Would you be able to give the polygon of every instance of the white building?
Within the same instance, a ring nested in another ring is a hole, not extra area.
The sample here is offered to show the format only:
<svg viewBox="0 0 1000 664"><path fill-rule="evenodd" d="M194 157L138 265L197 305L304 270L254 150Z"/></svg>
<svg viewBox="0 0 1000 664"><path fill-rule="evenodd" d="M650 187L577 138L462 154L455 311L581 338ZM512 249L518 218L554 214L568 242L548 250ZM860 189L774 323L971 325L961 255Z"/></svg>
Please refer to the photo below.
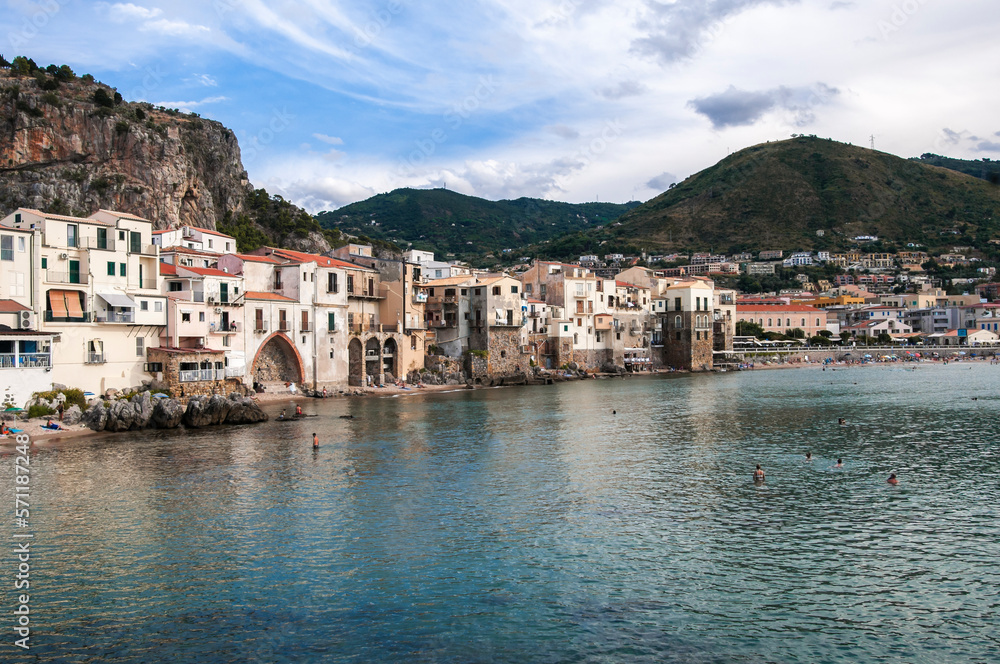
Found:
<svg viewBox="0 0 1000 664"><path fill-rule="evenodd" d="M152 234L153 242L162 249L173 247L180 247L213 254L232 253L236 252L236 242L233 237L216 231L192 226L184 226L176 228L156 231Z"/></svg>

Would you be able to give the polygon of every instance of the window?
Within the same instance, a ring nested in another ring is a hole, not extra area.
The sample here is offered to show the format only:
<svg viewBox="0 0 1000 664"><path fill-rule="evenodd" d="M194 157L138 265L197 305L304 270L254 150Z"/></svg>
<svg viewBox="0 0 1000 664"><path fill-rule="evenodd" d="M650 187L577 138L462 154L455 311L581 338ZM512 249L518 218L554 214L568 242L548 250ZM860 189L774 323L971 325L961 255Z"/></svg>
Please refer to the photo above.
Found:
<svg viewBox="0 0 1000 664"><path fill-rule="evenodd" d="M524 292L527 294L531 294L533 291L533 285L530 283L524 285Z"/></svg>
<svg viewBox="0 0 1000 664"><path fill-rule="evenodd" d="M116 272L116 265L114 261L107 261L107 272L108 276L115 276Z"/></svg>
<svg viewBox="0 0 1000 664"><path fill-rule="evenodd" d="M492 294L495 295L500 295L501 293L501 287L499 286L494 286L492 289Z"/></svg>
<svg viewBox="0 0 1000 664"><path fill-rule="evenodd" d="M546 295L547 288L546 284L541 284L540 287L540 297L544 298Z"/></svg>
<svg viewBox="0 0 1000 664"><path fill-rule="evenodd" d="M225 348L231 346L231 337L228 335L224 335L226 336L223 336L222 344Z"/></svg>
<svg viewBox="0 0 1000 664"><path fill-rule="evenodd" d="M303 272L303 282L309 281L308 280L308 274L305 272Z"/></svg>
<svg viewBox="0 0 1000 664"><path fill-rule="evenodd" d="M213 241L212 239L208 239L207 242L207 246L209 249L213 248Z"/></svg>
<svg viewBox="0 0 1000 664"><path fill-rule="evenodd" d="M816 326L819 327L821 325L820 318L817 318L816 321Z"/></svg>
<svg viewBox="0 0 1000 664"><path fill-rule="evenodd" d="M803 318L801 320L801 326L804 327L806 326L806 320L807 319Z"/></svg>
<svg viewBox="0 0 1000 664"><path fill-rule="evenodd" d="M24 237L18 237L18 252L23 253L25 252L26 248L26 241Z"/></svg>
<svg viewBox="0 0 1000 664"><path fill-rule="evenodd" d="M0 238L0 260L7 261L14 261L13 250L13 236L9 235L2 235Z"/></svg>
<svg viewBox="0 0 1000 664"><path fill-rule="evenodd" d="M162 312L163 310L163 302L161 301L156 301L154 304L154 311L157 312Z"/></svg>
<svg viewBox="0 0 1000 664"><path fill-rule="evenodd" d="M346 286L348 294L353 294L354 290L354 280L353 275L347 274L347 282ZM431 295L433 295L433 289L431 289Z"/></svg>
<svg viewBox="0 0 1000 664"><path fill-rule="evenodd" d="M578 336L579 337L578 333L574 333L574 344L578 344L579 342Z"/></svg>
<svg viewBox="0 0 1000 664"><path fill-rule="evenodd" d="M336 328L335 323L335 312L328 312L328 330L331 332L335 331Z"/></svg>
<svg viewBox="0 0 1000 664"><path fill-rule="evenodd" d="M518 287L517 285L513 285L509 288L512 289L509 291L513 294L517 294L518 292Z"/></svg>
<svg viewBox="0 0 1000 664"><path fill-rule="evenodd" d="M675 304L675 311L681 311L682 309L682 298L676 296L674 300Z"/></svg>
<svg viewBox="0 0 1000 664"><path fill-rule="evenodd" d="M415 335L411 335L411 350L416 350L417 346L418 337Z"/></svg>
<svg viewBox="0 0 1000 664"><path fill-rule="evenodd" d="M143 301L140 301L140 310L143 311L148 311L149 309L149 302L145 300L141 300Z"/></svg>
<svg viewBox="0 0 1000 664"><path fill-rule="evenodd" d="M187 323L191 322L191 316L190 312L181 312L181 322L187 322Z"/></svg>
<svg viewBox="0 0 1000 664"><path fill-rule="evenodd" d="M136 356L140 357L144 355L144 337L136 337Z"/></svg>
<svg viewBox="0 0 1000 664"><path fill-rule="evenodd" d="M327 293L339 293L338 275L331 271L328 275Z"/></svg>
<svg viewBox="0 0 1000 664"><path fill-rule="evenodd" d="M141 253L141 234L138 232L130 232L130 253Z"/></svg>
<svg viewBox="0 0 1000 664"><path fill-rule="evenodd" d="M119 231L118 236L118 240L123 242L126 238L126 232L122 230L123 231Z"/></svg>
<svg viewBox="0 0 1000 664"><path fill-rule="evenodd" d="M119 276L124 277L126 276L126 263L120 263L119 266Z"/></svg>
<svg viewBox="0 0 1000 664"><path fill-rule="evenodd" d="M225 250L227 253L231 251L231 243L227 241L225 244Z"/></svg>
<svg viewBox="0 0 1000 664"><path fill-rule="evenodd" d="M41 260L41 268L43 269L47 269L47 257L42 257Z"/></svg>
<svg viewBox="0 0 1000 664"><path fill-rule="evenodd" d="M205 322L206 319L205 312L201 311L203 312L199 312L199 322Z"/></svg>
<svg viewBox="0 0 1000 664"><path fill-rule="evenodd" d="M681 315L676 315L674 321L674 323L675 329L679 329L683 326L682 317Z"/></svg>
<svg viewBox="0 0 1000 664"><path fill-rule="evenodd" d="M460 289L460 292L462 296L466 296L468 293L468 289L462 288L464 289Z"/></svg>
<svg viewBox="0 0 1000 664"><path fill-rule="evenodd" d="M71 225L67 225L67 247L78 247L78 226L74 224L69 224Z"/></svg>
<svg viewBox="0 0 1000 664"><path fill-rule="evenodd" d="M768 318L768 324L767 322L768 327L774 326L773 325L773 320L772 318Z"/></svg>
<svg viewBox="0 0 1000 664"><path fill-rule="evenodd" d="M25 296L25 272L16 272L12 271L11 273L10 295L15 296Z"/></svg>

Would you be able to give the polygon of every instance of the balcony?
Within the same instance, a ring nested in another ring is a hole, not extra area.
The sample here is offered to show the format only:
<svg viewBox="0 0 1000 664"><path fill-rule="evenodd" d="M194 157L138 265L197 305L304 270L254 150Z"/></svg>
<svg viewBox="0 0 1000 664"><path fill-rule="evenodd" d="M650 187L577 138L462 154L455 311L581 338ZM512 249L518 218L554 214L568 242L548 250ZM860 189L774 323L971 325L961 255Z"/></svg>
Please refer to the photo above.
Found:
<svg viewBox="0 0 1000 664"><path fill-rule="evenodd" d="M68 323L87 323L92 322L92 314L89 312L83 312L81 316L64 316L56 317L51 310L46 310L44 313L44 318L45 322Z"/></svg>
<svg viewBox="0 0 1000 664"><path fill-rule="evenodd" d="M290 324L286 321L281 321L278 325L277 331L284 332L291 332L292 328Z"/></svg>
<svg viewBox="0 0 1000 664"><path fill-rule="evenodd" d="M432 329L452 328L456 327L457 321L453 319L447 319L445 320L438 320L428 321L428 327Z"/></svg>
<svg viewBox="0 0 1000 664"><path fill-rule="evenodd" d="M310 323L305 323L300 326L300 333L312 332L314 329Z"/></svg>
<svg viewBox="0 0 1000 664"><path fill-rule="evenodd" d="M246 374L246 370L245 366L243 367L229 367L225 368L224 372L225 378L237 378L242 377Z"/></svg>
<svg viewBox="0 0 1000 664"><path fill-rule="evenodd" d="M133 289L158 290L157 280L153 279L144 279L142 280L136 279L128 281L128 288Z"/></svg>
<svg viewBox="0 0 1000 664"><path fill-rule="evenodd" d="M89 275L80 273L60 272L46 269L45 274L45 280L50 283L65 284L88 284Z"/></svg>
<svg viewBox="0 0 1000 664"><path fill-rule="evenodd" d="M116 323L133 324L135 321L134 311L128 311L126 312L97 312L94 317L94 322L101 323Z"/></svg>
<svg viewBox="0 0 1000 664"><path fill-rule="evenodd" d="M372 299L374 300L385 299L385 296L380 295L374 291L370 291L366 289L362 290L349 290L347 291L348 297L363 299Z"/></svg>
<svg viewBox="0 0 1000 664"><path fill-rule="evenodd" d="M269 326L267 322L261 321L259 320L254 323L254 332L258 334L264 334L268 333Z"/></svg>
<svg viewBox="0 0 1000 664"><path fill-rule="evenodd" d="M92 249L112 251L116 250L114 239L106 239L102 240L95 237L87 237L82 239L81 245L83 248Z"/></svg>
<svg viewBox="0 0 1000 664"><path fill-rule="evenodd" d="M576 289L573 293L573 298L585 299L589 296L586 290L580 289Z"/></svg>
<svg viewBox="0 0 1000 664"><path fill-rule="evenodd" d="M49 353L22 353L18 354L0 354L0 369L25 368L42 368L51 366L51 357Z"/></svg>
<svg viewBox="0 0 1000 664"><path fill-rule="evenodd" d="M428 297L427 293L424 292L414 293L411 301L415 304L423 304L428 301Z"/></svg>
<svg viewBox="0 0 1000 664"><path fill-rule="evenodd" d="M105 354L99 353L88 352L85 357L85 364L102 364L106 362Z"/></svg>
<svg viewBox="0 0 1000 664"><path fill-rule="evenodd" d="M208 381L225 380L226 376L226 369L200 369L196 370L178 371L179 382L201 382Z"/></svg>
<svg viewBox="0 0 1000 664"><path fill-rule="evenodd" d="M210 325L210 334L221 334L223 335L235 333L237 330L237 323L230 323L227 325L212 323Z"/></svg>

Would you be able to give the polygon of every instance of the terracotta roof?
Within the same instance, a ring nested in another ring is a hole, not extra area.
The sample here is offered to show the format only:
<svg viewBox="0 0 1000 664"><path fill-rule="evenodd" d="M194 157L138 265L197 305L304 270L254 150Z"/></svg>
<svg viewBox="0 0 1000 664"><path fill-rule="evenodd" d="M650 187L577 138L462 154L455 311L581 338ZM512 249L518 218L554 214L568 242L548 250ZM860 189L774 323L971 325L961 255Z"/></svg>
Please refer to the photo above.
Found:
<svg viewBox="0 0 1000 664"><path fill-rule="evenodd" d="M213 258L217 258L222 255L226 255L228 254L223 254L211 252L206 252L178 245L174 245L166 248L161 248L161 255L164 253L174 253L208 257Z"/></svg>
<svg viewBox="0 0 1000 664"><path fill-rule="evenodd" d="M162 262L159 264L160 274L163 275L177 275L176 267L178 266L168 263Z"/></svg>
<svg viewBox="0 0 1000 664"><path fill-rule="evenodd" d="M468 275L459 275L461 276L449 277L435 280L419 285L423 288L467 285L471 286L476 285L474 281L475 277Z"/></svg>
<svg viewBox="0 0 1000 664"><path fill-rule="evenodd" d="M265 292L248 291L244 293L244 298L247 300L283 301L284 302L296 302L298 301L277 293Z"/></svg>
<svg viewBox="0 0 1000 664"><path fill-rule="evenodd" d="M102 212L110 214L122 218L148 222L151 220L128 213L104 209L99 209L98 212Z"/></svg>
<svg viewBox="0 0 1000 664"><path fill-rule="evenodd" d="M158 351L170 354L225 354L225 351L202 347L196 348L155 347L157 348L149 348L148 351Z"/></svg>
<svg viewBox="0 0 1000 664"><path fill-rule="evenodd" d="M616 286L640 289L645 289L647 290L651 287L647 286L643 286L622 281L616 280Z"/></svg>
<svg viewBox="0 0 1000 664"><path fill-rule="evenodd" d="M281 264L281 262L270 257L246 254L235 254L239 259L249 262L258 262L272 264Z"/></svg>
<svg viewBox="0 0 1000 664"><path fill-rule="evenodd" d="M737 302L737 313L744 311L751 311L772 312L777 313L786 312L790 313L795 312L826 313L825 310L810 306L804 305L799 305L747 304Z"/></svg>
<svg viewBox="0 0 1000 664"><path fill-rule="evenodd" d="M267 248L274 255L294 260L300 263L311 262L315 262L321 267L338 267L371 271L378 271L373 268L366 267L358 264L321 255L295 251L286 249Z"/></svg>
<svg viewBox="0 0 1000 664"><path fill-rule="evenodd" d="M185 226L197 230L201 232L223 237L230 239L234 239L233 237L215 230L207 229L199 227L191 226Z"/></svg>
<svg viewBox="0 0 1000 664"><path fill-rule="evenodd" d="M545 301L541 300L534 299L528 298L526 302L540 304L545 304Z"/></svg>
<svg viewBox="0 0 1000 664"><path fill-rule="evenodd" d="M77 223L87 223L104 226L112 226L111 222L106 222L90 218L85 218L46 213L38 210L27 208L20 208L21 211L28 212L48 219L66 221Z"/></svg>
<svg viewBox="0 0 1000 664"><path fill-rule="evenodd" d="M238 276L221 270L210 268L202 268L186 266L179 266L181 269L186 270L205 276L216 276L231 277Z"/></svg>
<svg viewBox="0 0 1000 664"><path fill-rule="evenodd" d="M24 311L29 311L31 309L13 300L6 299L4 300L0 300L0 313L8 313Z"/></svg>

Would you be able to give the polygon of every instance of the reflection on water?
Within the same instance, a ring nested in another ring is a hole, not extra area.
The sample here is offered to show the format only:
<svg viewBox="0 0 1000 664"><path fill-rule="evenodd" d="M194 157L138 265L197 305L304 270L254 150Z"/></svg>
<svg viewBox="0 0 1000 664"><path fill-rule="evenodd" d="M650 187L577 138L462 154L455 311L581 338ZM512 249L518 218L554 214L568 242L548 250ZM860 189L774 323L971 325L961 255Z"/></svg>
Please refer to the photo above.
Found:
<svg viewBox="0 0 1000 664"><path fill-rule="evenodd" d="M306 401L321 418L248 427L110 436L37 452L32 468L36 538L31 582L37 629L32 655L40 662L277 661L414 662L971 662L1000 660L997 631L1000 536L996 418L999 368L956 364L906 371L885 367L832 371L781 371L585 382L538 388L467 391L393 399ZM758 488L749 479L756 462L766 469L768 481ZM11 487L12 466L7 457L0 480ZM899 487L885 484L889 471L900 475ZM6 583L0 599L8 607L14 602ZM320 450L311 449L312 431L320 434Z"/></svg>

